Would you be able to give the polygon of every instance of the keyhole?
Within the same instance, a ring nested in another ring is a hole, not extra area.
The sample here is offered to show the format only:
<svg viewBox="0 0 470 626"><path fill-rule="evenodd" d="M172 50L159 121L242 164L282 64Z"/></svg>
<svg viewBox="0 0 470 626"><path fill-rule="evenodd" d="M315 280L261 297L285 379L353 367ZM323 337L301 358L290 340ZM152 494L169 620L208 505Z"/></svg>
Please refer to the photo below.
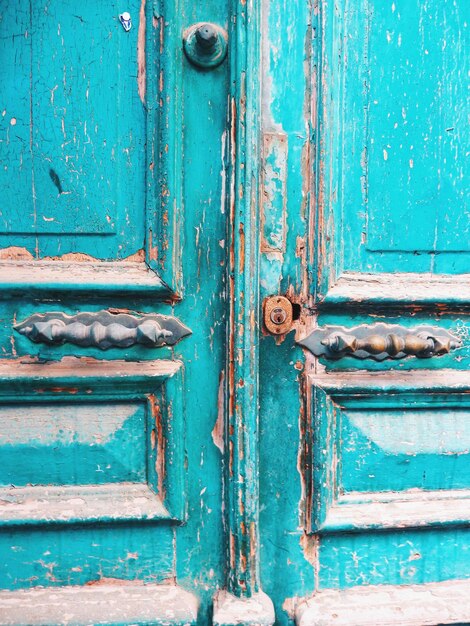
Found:
<svg viewBox="0 0 470 626"><path fill-rule="evenodd" d="M281 325L285 322L287 318L287 314L284 309L280 307L276 307L271 311L270 318L273 323L277 325Z"/></svg>

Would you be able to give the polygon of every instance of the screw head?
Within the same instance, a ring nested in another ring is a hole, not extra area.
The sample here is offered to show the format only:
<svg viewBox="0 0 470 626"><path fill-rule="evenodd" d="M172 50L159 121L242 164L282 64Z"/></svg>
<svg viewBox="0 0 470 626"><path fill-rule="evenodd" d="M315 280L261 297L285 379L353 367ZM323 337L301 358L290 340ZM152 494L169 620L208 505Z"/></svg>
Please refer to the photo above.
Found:
<svg viewBox="0 0 470 626"><path fill-rule="evenodd" d="M205 51L209 52L215 45L218 39L216 30L212 26L211 24L203 24L197 29L195 33L195 37L197 41L198 46Z"/></svg>

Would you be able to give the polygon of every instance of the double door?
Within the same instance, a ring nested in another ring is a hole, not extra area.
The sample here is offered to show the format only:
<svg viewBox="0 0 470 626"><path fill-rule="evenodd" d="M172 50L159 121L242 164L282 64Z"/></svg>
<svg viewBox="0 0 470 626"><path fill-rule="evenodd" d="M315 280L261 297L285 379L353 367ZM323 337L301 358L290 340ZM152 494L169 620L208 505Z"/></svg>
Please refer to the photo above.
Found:
<svg viewBox="0 0 470 626"><path fill-rule="evenodd" d="M1 3L0 236L0 623L229 624L432 624L469 622L470 417L469 390L470 217L466 176L468 7L463 1L327 2L157 2L130 0L126 6L86 0L79 6L51 0L44 2Z"/></svg>

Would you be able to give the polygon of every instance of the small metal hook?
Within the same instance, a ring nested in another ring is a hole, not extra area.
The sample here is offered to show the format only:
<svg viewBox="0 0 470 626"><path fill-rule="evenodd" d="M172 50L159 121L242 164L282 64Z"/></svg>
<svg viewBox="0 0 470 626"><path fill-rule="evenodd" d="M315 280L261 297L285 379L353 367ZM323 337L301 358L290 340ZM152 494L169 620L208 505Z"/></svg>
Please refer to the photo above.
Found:
<svg viewBox="0 0 470 626"><path fill-rule="evenodd" d="M119 15L119 19L123 27L126 32L130 31L130 30L132 26L130 13L128 12L124 12Z"/></svg>

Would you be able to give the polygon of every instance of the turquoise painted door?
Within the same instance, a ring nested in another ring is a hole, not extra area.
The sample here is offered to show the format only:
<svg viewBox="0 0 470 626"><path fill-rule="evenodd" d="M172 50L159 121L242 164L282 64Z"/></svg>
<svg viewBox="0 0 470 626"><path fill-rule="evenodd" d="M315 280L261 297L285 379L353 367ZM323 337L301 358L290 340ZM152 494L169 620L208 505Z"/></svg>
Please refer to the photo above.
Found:
<svg viewBox="0 0 470 626"><path fill-rule="evenodd" d="M261 290L264 297L281 294L293 302L294 333L264 336L261 342L260 383L261 577L264 589L276 603L279 624L396 624L469 623L470 559L470 434L469 389L470 221L468 171L468 35L469 3L458 1L343 1L337 2L267 3L263 36L264 84Z"/></svg>
<svg viewBox="0 0 470 626"><path fill-rule="evenodd" d="M0 552L0 623L26 624L187 624L206 619L216 589L224 586L225 561L222 514L221 445L213 432L217 419L224 355L225 211L221 202L228 69L227 62L205 74L184 58L182 31L203 19L227 29L226 2L189 3L130 0L126 2L88 0L78 3L50 0L0 1L0 188Z"/></svg>
<svg viewBox="0 0 470 626"><path fill-rule="evenodd" d="M470 623L470 405L470 220L465 158L468 151L468 2L461 0L336 1L232 0L129 0L125 6L111 0L0 2L0 624L80 624L349 625Z"/></svg>

